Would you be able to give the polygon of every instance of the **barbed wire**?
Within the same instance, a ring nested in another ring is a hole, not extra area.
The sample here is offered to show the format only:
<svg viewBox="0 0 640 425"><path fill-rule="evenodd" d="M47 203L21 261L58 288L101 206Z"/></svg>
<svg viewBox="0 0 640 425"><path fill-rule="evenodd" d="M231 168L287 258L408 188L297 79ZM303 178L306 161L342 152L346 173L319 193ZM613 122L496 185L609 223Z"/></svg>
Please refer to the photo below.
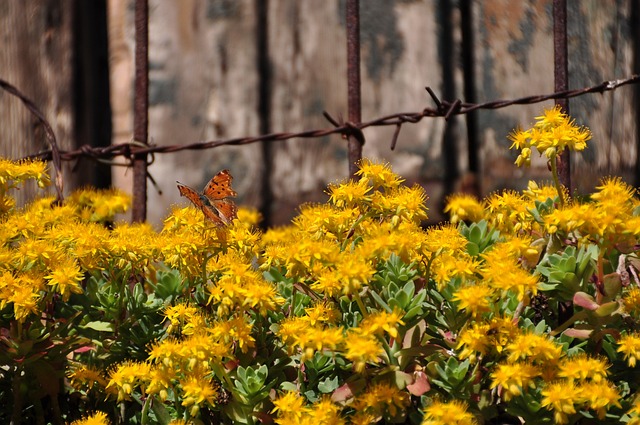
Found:
<svg viewBox="0 0 640 425"><path fill-rule="evenodd" d="M52 161L56 172L54 180L54 184L57 196L56 202L61 202L63 199L63 188L62 167L61 163L62 159L58 146L56 137L52 127L35 103L17 88L3 79L0 79L0 88L19 99L44 128L47 140L51 148L47 152L47 159Z"/></svg>
<svg viewBox="0 0 640 425"><path fill-rule="evenodd" d="M134 155L150 154L150 162L153 162L153 154L170 153L188 150L202 150L225 146L243 145L259 142L272 142L298 138L317 138L338 133L345 137L354 136L364 144L363 130L370 127L389 126L396 126L390 148L394 149L400 132L401 126L408 123L417 123L426 118L442 117L448 120L454 115L463 115L481 109L498 109L518 104L522 105L533 104L560 98L568 99L592 93L603 93L623 86L640 82L640 74L635 74L627 78L605 81L594 86L539 95L534 95L506 100L495 100L482 103L468 103L458 100L452 101L440 100L429 86L425 88L435 103L435 108L426 107L422 111L391 114L361 123L346 122L334 119L329 113L323 111L323 115L334 127L296 132L280 132L261 135L175 145L145 145L135 141L102 147L84 145L74 150L58 150L54 136L49 138L49 130L47 134L52 148L24 157L30 159L53 160L54 167L58 168L60 160L69 161L84 157L99 160L111 159L121 156L131 160ZM19 97L47 128L51 127L37 107L16 88L0 79L0 87ZM129 165L127 162L114 165Z"/></svg>

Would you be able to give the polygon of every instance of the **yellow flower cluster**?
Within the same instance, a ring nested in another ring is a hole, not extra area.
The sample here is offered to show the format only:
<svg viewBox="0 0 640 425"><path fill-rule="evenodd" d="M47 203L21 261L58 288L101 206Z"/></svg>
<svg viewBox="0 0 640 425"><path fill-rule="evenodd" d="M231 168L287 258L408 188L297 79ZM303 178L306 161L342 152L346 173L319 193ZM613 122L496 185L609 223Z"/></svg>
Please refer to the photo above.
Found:
<svg viewBox="0 0 640 425"><path fill-rule="evenodd" d="M591 137L591 132L586 128L578 127L561 109L559 105L551 109L545 110L543 115L536 118L536 122L533 127L527 130L517 130L510 134L509 138L512 142L511 148L520 149L520 154L515 162L517 166L530 165L532 148L536 149L540 154L544 154L550 161L567 149L574 151L582 151L587 147L586 143Z"/></svg>
<svg viewBox="0 0 640 425"><path fill-rule="evenodd" d="M589 201L556 205L557 187L531 183L524 192L505 191L481 201L467 195L453 195L446 204L452 223L424 229L427 196L420 186L407 187L389 165L363 160L355 180L330 185L328 204L304 206L291 225L261 233L254 228L260 216L254 211L240 209L237 220L222 229L207 223L195 208L174 208L159 233L147 224L113 223L115 215L128 209L128 198L120 192L84 190L72 194L62 205L53 205L51 197L38 200L18 211L12 206L3 211L0 237L0 310L8 311L18 330L52 320L52 300L71 302L91 293L93 282L140 288L148 304L157 303L159 338L145 343L135 359L122 356L105 370L74 362L81 358L96 361L97 357L73 352L72 366L66 374L70 386L85 396L99 392L124 405L141 399L170 405L185 418L182 423L208 412L254 415L272 413L277 424L362 424L406 421L405 411L423 409L422 425L477 423L480 415L474 392L463 393L464 382L475 392L481 387L503 405L532 397L549 420L567 424L585 412L600 419L625 406L633 424L640 411L624 400L603 358L571 353L543 327L523 327L522 315L533 317L531 300L549 287L535 267L545 250L559 252L553 243L558 235L575 244L597 243L603 250L616 247L616 254L633 252L640 230L636 192L619 179L606 179ZM583 149L589 132L577 128L559 110L548 111L526 135L511 135L521 149L537 148L555 155L563 149ZM246 383L240 375L260 357L263 366L278 357L263 386L268 386L254 407L239 390ZM163 303L152 297L159 271L173 270L184 290ZM618 355L632 369L640 356L640 334L626 333L616 341ZM625 283L617 307L634 321L640 314L640 290ZM318 358L339 372L324 380L313 367ZM97 411L76 424L108 424L106 415ZM460 373L457 384L448 390L444 368ZM46 175L35 170L3 174L28 176L46 181ZM323 391L305 387L315 378L322 379ZM0 183L20 181L20 177L4 178L0 168ZM455 226L459 222L481 222L475 227ZM440 396L425 395L435 385ZM416 382L421 373L425 378L421 389ZM439 398L450 390L451 401Z"/></svg>
<svg viewBox="0 0 640 425"><path fill-rule="evenodd" d="M281 322L277 334L292 355L298 350L302 352L301 361L311 359L316 352L325 350L341 355L353 362L355 370L361 372L368 363L378 363L383 352L381 339L385 334L393 338L398 336L397 326L402 324L400 312L395 311L391 313L383 312L375 312L366 317L358 326L347 329L340 326L331 326L338 320L338 312L333 308L329 308L323 304L318 304L306 310L306 315L287 319Z"/></svg>
<svg viewBox="0 0 640 425"><path fill-rule="evenodd" d="M46 163L41 161L28 161L14 162L0 157L0 217L12 210L15 206L15 200L9 195L8 191L19 186L23 182L34 179L40 188L44 188L50 184L50 179L46 172Z"/></svg>
<svg viewBox="0 0 640 425"><path fill-rule="evenodd" d="M294 219L292 226L267 231L262 240L264 255L261 266L264 271L272 267L285 267L287 277L306 280L312 291L329 296L355 294L371 280L377 264L387 259L393 252L407 262L417 261L422 258L421 252L426 241L425 233L420 227L420 223L427 218L426 195L423 188L417 185L410 188L401 186L402 179L392 172L389 164L379 164L363 159L358 172L360 179L330 186L329 190L330 198L328 205L308 205L302 208L300 215Z"/></svg>
<svg viewBox="0 0 640 425"><path fill-rule="evenodd" d="M583 354L571 356L564 356L562 346L545 336L534 333L520 332L505 348L506 359L497 365L491 375L492 381L491 388L497 388L501 397L508 401L534 388L542 388L542 397L541 405L554 413L555 423L568 423L571 416L581 409L592 409L600 419L604 419L607 410L615 406L620 407L620 393L608 379L608 364L601 359L588 357Z"/></svg>
<svg viewBox="0 0 640 425"><path fill-rule="evenodd" d="M292 391L286 392L275 400L273 412L278 414L274 422L280 425L316 424L323 425L339 425L344 424L361 425L377 423L383 416L394 417L401 414L411 401L408 393L397 388L397 386L384 383L369 384L351 403L355 413L346 420L341 414L343 407L339 404L331 401L330 397L323 397L317 402L310 405L306 404L304 398L297 393Z"/></svg>
<svg viewBox="0 0 640 425"><path fill-rule="evenodd" d="M608 247L615 245L627 251L634 245L636 239L640 233L640 217L636 212L640 202L636 196L636 190L628 185L619 178L605 178L597 188L596 192L591 195L591 202L574 202L556 209L544 217L545 230L550 233L562 232L564 234L572 233L580 243L596 242Z"/></svg>
<svg viewBox="0 0 640 425"><path fill-rule="evenodd" d="M527 188L521 193L511 190L506 190L499 193L494 193L482 201L469 194L455 194L448 197L444 212L449 214L450 223L487 221L491 226L502 233L513 234L529 233L542 231L543 227L537 222L530 212L536 208L536 202L544 202L548 199L554 200L558 195L556 187L552 184L540 184L530 181ZM565 197L567 190L563 188L564 192Z"/></svg>

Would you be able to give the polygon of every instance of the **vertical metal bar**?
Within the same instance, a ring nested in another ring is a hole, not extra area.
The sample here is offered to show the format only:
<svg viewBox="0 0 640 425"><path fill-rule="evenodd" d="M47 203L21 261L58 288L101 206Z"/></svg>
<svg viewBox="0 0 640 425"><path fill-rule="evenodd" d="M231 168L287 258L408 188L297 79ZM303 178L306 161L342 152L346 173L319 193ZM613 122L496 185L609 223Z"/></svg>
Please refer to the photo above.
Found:
<svg viewBox="0 0 640 425"><path fill-rule="evenodd" d="M568 58L567 35L567 5L566 0L553 0L553 9L554 57L554 85L555 91L562 91L568 89ZM570 172L571 174L570 153L566 149L561 156L557 160L559 180L571 193L572 189ZM569 107L568 99L557 99L555 104L560 106L568 115Z"/></svg>
<svg viewBox="0 0 640 425"><path fill-rule="evenodd" d="M260 134L267 134L271 132L271 68L269 52L268 0L255 0L254 6L256 13L256 57L258 74L258 114ZM260 210L263 219L261 224L264 229L268 228L272 223L273 192L270 177L273 170L273 143L265 140L261 145L263 164L261 184L261 191Z"/></svg>
<svg viewBox="0 0 640 425"><path fill-rule="evenodd" d="M138 144L147 144L148 136L148 19L148 0L135 0L135 87L134 110L134 141ZM146 220L147 208L147 154L133 156L133 199L132 222L142 222Z"/></svg>
<svg viewBox="0 0 640 425"><path fill-rule="evenodd" d="M442 97L446 100L450 101L456 98L455 71L455 55L452 54L455 48L455 43L453 33L453 4L452 0L439 0L438 5L439 41L438 44L438 57L440 61L442 76ZM443 188L445 197L454 191L459 178L458 150L457 141L456 123L457 119L454 113L446 120L444 131L442 136L444 168L444 177Z"/></svg>
<svg viewBox="0 0 640 425"><path fill-rule="evenodd" d="M567 13L566 0L553 0L553 13L554 19L553 23L554 41L554 87L555 91L562 91L568 89L568 59L567 36ZM561 184L565 186L571 194L570 163L570 151L566 149L557 159L558 177ZM573 304L570 302L558 302L558 325L564 323L572 317L574 312ZM568 115L569 111L568 99L557 99L556 102Z"/></svg>
<svg viewBox="0 0 640 425"><path fill-rule="evenodd" d="M361 85L360 62L360 31L359 0L346 0L347 58L348 105L348 115L350 123L357 124L361 122ZM348 150L349 170L350 176L355 176L357 169L357 163L362 157L362 144L355 136L348 136Z"/></svg>
<svg viewBox="0 0 640 425"><path fill-rule="evenodd" d="M476 95L474 49L473 0L466 0L459 3L460 10L461 32L461 41L463 72L463 92L465 102L476 103ZM480 170L479 139L478 141L477 111L471 111L465 115L467 132L468 166L472 183L472 187L467 188L477 196L480 196L479 177Z"/></svg>

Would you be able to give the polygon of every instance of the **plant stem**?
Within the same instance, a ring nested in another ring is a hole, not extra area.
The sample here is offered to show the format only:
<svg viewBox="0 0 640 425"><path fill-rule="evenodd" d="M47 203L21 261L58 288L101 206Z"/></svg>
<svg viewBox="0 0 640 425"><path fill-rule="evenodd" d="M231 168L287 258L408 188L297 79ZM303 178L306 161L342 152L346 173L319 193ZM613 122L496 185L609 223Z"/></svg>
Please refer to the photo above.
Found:
<svg viewBox="0 0 640 425"><path fill-rule="evenodd" d="M557 166L556 155L554 155L550 158L550 162L553 180L557 191L558 192L559 204L561 208L564 207L565 202L563 193L562 188L559 181L558 174Z"/></svg>
<svg viewBox="0 0 640 425"><path fill-rule="evenodd" d="M362 313L363 317L364 318L366 318L368 316L368 312L361 298L359 293L355 293L354 296L355 299Z"/></svg>

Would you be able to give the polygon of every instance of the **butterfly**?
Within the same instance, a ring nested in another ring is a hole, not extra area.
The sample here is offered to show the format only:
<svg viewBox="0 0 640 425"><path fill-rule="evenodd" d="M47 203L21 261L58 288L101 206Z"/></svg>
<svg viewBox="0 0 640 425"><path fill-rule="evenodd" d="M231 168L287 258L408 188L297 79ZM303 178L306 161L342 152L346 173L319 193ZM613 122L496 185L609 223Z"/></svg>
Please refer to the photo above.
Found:
<svg viewBox="0 0 640 425"><path fill-rule="evenodd" d="M237 208L234 202L228 198L237 196L237 194L231 187L232 177L229 171L225 169L216 174L206 185L202 193L200 193L190 187L176 181L180 195L187 198L199 209L203 212L204 216L218 226L222 226L230 224L237 216Z"/></svg>

